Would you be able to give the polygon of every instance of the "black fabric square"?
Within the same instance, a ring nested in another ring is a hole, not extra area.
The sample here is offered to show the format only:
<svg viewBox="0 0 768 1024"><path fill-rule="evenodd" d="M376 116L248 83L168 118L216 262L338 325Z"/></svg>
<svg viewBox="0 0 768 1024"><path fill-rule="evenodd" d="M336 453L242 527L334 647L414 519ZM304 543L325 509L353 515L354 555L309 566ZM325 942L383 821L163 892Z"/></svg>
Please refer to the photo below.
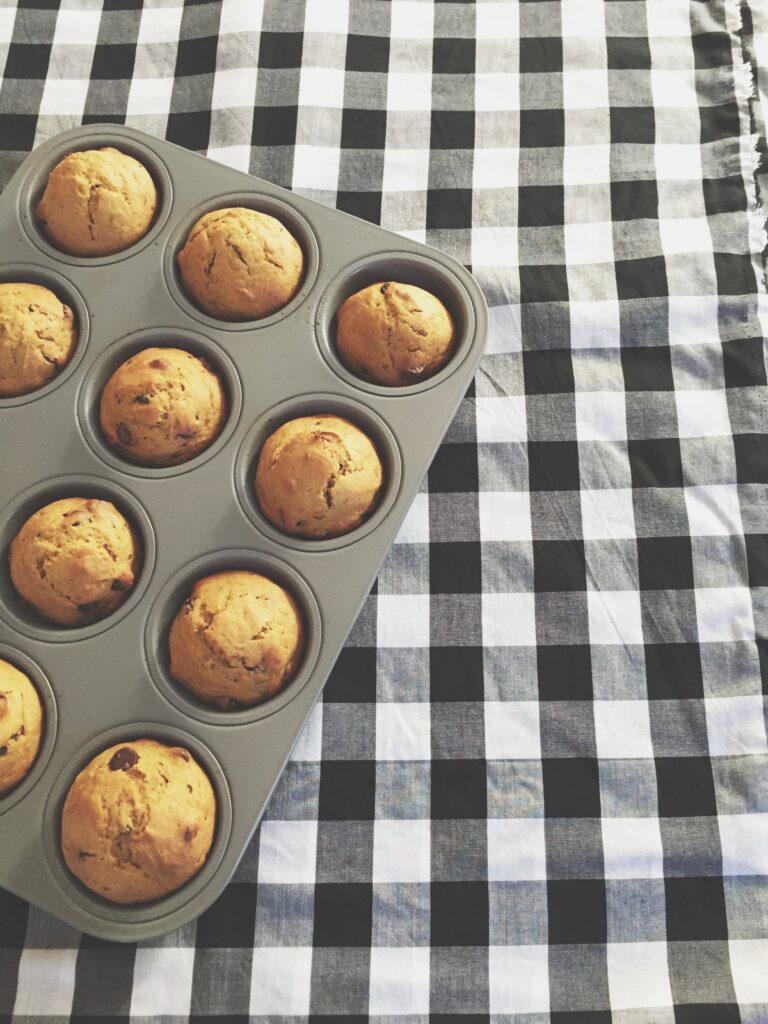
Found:
<svg viewBox="0 0 768 1024"><path fill-rule="evenodd" d="M768 697L768 641L764 638L756 638L756 644L758 653L762 683L763 694Z"/></svg>
<svg viewBox="0 0 768 1024"><path fill-rule="evenodd" d="M297 123L297 106L286 106L284 107L254 107L253 116L252 139L252 145L259 146L291 146L295 143Z"/></svg>
<svg viewBox="0 0 768 1024"><path fill-rule="evenodd" d="M130 10L141 10L143 7L143 0L103 0L103 11Z"/></svg>
<svg viewBox="0 0 768 1024"><path fill-rule="evenodd" d="M332 670L323 692L323 702L328 703L370 703L376 701L376 647L344 647L341 652Z"/></svg>
<svg viewBox="0 0 768 1024"><path fill-rule="evenodd" d="M647 391L673 391L674 387L670 350L668 346L642 346L640 347L622 347L621 352L621 360L626 392Z"/></svg>
<svg viewBox="0 0 768 1024"><path fill-rule="evenodd" d="M458 702L480 701L484 700L484 675L483 648L476 646L464 646L460 647L430 647L430 699L434 702Z"/></svg>
<svg viewBox="0 0 768 1024"><path fill-rule="evenodd" d="M633 181L610 182L611 195L612 217L614 221L624 221L636 219L648 219L655 220L658 216L658 188L655 180L648 181L639 180Z"/></svg>
<svg viewBox="0 0 768 1024"><path fill-rule="evenodd" d="M706 1004L702 1003L688 1004L678 1004L674 1006L675 1016L675 1024L741 1024L742 1020L738 1006L734 1004L718 1003Z"/></svg>
<svg viewBox="0 0 768 1024"><path fill-rule="evenodd" d="M563 46L561 37L528 37L520 40L519 69L520 73L555 72L563 72Z"/></svg>
<svg viewBox="0 0 768 1024"><path fill-rule="evenodd" d="M635 37L606 37L607 51L607 65L608 69L625 70L629 69L646 70L651 69L651 59L649 43L647 38L643 36Z"/></svg>
<svg viewBox="0 0 768 1024"><path fill-rule="evenodd" d="M593 879L571 879L567 880L548 880L547 885L548 925L548 940L550 944L562 944L605 943L607 939L606 887L603 880Z"/></svg>
<svg viewBox="0 0 768 1024"><path fill-rule="evenodd" d="M373 820L375 805L375 761L346 761L324 761L321 766L319 797L319 818L325 820Z"/></svg>
<svg viewBox="0 0 768 1024"><path fill-rule="evenodd" d="M94 114L84 114L82 118L82 125L101 123L125 124L125 115L112 113L96 113Z"/></svg>
<svg viewBox="0 0 768 1024"><path fill-rule="evenodd" d="M707 757L657 757L655 761L657 780L659 817L716 816L717 810L711 764Z"/></svg>
<svg viewBox="0 0 768 1024"><path fill-rule="evenodd" d="M47 76L51 50L51 43L26 43L10 42L3 77L7 79L35 79L44 80Z"/></svg>
<svg viewBox="0 0 768 1024"><path fill-rule="evenodd" d="M190 1014L189 1019L189 1024L249 1024L251 1017L247 1014L209 1015ZM345 1017L345 1024L347 1019Z"/></svg>
<svg viewBox="0 0 768 1024"><path fill-rule="evenodd" d="M697 643L671 643L667 644L646 644L645 651L646 679L649 699L670 700L704 698L703 680L699 647Z"/></svg>
<svg viewBox="0 0 768 1024"><path fill-rule="evenodd" d="M559 225L564 225L564 188L558 184L548 186L520 186L518 190L518 225L522 227L529 227Z"/></svg>
<svg viewBox="0 0 768 1024"><path fill-rule="evenodd" d="M520 148L562 147L564 143L564 113L563 109L541 110L520 110L520 119L519 144Z"/></svg>
<svg viewBox="0 0 768 1024"><path fill-rule="evenodd" d="M534 578L534 588L536 592L549 591L586 591L586 577L584 543L580 540L533 540Z"/></svg>
<svg viewBox="0 0 768 1024"><path fill-rule="evenodd" d="M730 138L737 138L740 130L739 113L736 102L714 106L703 106L699 108L700 123L701 127L700 134L700 139L703 144Z"/></svg>
<svg viewBox="0 0 768 1024"><path fill-rule="evenodd" d="M427 229L449 229L470 228L472 223L472 189L430 189L427 194Z"/></svg>
<svg viewBox="0 0 768 1024"><path fill-rule="evenodd" d="M374 224L379 224L381 219L381 192L358 192L338 191L337 196L336 207L341 211L360 218Z"/></svg>
<svg viewBox="0 0 768 1024"><path fill-rule="evenodd" d="M693 589L694 583L691 540L687 535L677 537L637 538L639 579L641 590Z"/></svg>
<svg viewBox="0 0 768 1024"><path fill-rule="evenodd" d="M214 948L252 948L254 939L257 885L248 883L230 883L224 890L219 898L198 918L196 943L197 947Z"/></svg>
<svg viewBox="0 0 768 1024"><path fill-rule="evenodd" d="M3 924L0 928L0 948L21 950L24 946L28 914L28 906L27 902L0 888L0 920Z"/></svg>
<svg viewBox="0 0 768 1024"><path fill-rule="evenodd" d="M475 40L471 38L433 38L433 74L473 74L475 70Z"/></svg>
<svg viewBox="0 0 768 1024"><path fill-rule="evenodd" d="M429 469L428 484L430 493L478 492L479 488L477 450L474 443L466 442L450 443L444 442L438 450Z"/></svg>
<svg viewBox="0 0 768 1024"><path fill-rule="evenodd" d="M367 883L315 883L313 946L353 947L368 947L371 942L372 916L372 885Z"/></svg>
<svg viewBox="0 0 768 1024"><path fill-rule="evenodd" d="M537 660L539 695L541 701L556 701L591 700L593 696L591 658L589 646L584 645L538 645L537 650Z"/></svg>
<svg viewBox="0 0 768 1024"><path fill-rule="evenodd" d="M525 386L526 395L563 393L573 393L575 389L571 351L552 349L525 351L522 354Z"/></svg>
<svg viewBox="0 0 768 1024"><path fill-rule="evenodd" d="M743 181L739 176L731 176L722 178L708 179L704 178L702 182L706 214L712 216L720 213L737 212L742 212L747 209L746 194Z"/></svg>
<svg viewBox="0 0 768 1024"><path fill-rule="evenodd" d="M346 69L350 71L379 72L387 72L389 67L389 54L390 50L389 39L385 37L351 34L347 36Z"/></svg>
<svg viewBox="0 0 768 1024"><path fill-rule="evenodd" d="M37 115L15 114L0 114L0 149L7 151L31 151L34 145L37 123Z"/></svg>
<svg viewBox="0 0 768 1024"><path fill-rule="evenodd" d="M722 877L666 877L665 882L667 921L667 941L728 940L728 933Z"/></svg>
<svg viewBox="0 0 768 1024"><path fill-rule="evenodd" d="M545 812L547 818L600 817L600 792L597 760L593 758L570 758L543 758L542 763Z"/></svg>
<svg viewBox="0 0 768 1024"><path fill-rule="evenodd" d="M714 256L718 295L753 295L756 290L756 278L749 254L727 253L715 251Z"/></svg>
<svg viewBox="0 0 768 1024"><path fill-rule="evenodd" d="M619 260L615 263L617 287L618 300L641 298L660 297L668 295L668 288L664 258L660 256L631 260Z"/></svg>
<svg viewBox="0 0 768 1024"><path fill-rule="evenodd" d="M613 1018L610 1011L550 1011L550 1024L612 1024Z"/></svg>
<svg viewBox="0 0 768 1024"><path fill-rule="evenodd" d="M431 761L431 814L434 819L482 819L486 817L487 811L486 762L481 760L455 760L442 759Z"/></svg>
<svg viewBox="0 0 768 1024"><path fill-rule="evenodd" d="M301 62L303 43L303 33L299 32L295 33L262 31L260 35L259 62L259 68L297 68L301 66Z"/></svg>
<svg viewBox="0 0 768 1024"><path fill-rule="evenodd" d="M430 144L432 149L470 149L474 148L475 128L475 116L473 111L453 110L455 111L432 111L431 118L431 131Z"/></svg>
<svg viewBox="0 0 768 1024"><path fill-rule="evenodd" d="M489 941L488 912L488 883L479 881L458 882L432 882L430 888L431 946L487 946Z"/></svg>
<svg viewBox="0 0 768 1024"><path fill-rule="evenodd" d="M560 265L526 266L520 265L519 270L521 301L525 303L546 302L567 302L569 297L568 290L566 268Z"/></svg>
<svg viewBox="0 0 768 1024"><path fill-rule="evenodd" d="M218 36L206 36L188 39L180 39L178 44L176 64L176 76L179 77L211 73L215 70L218 41Z"/></svg>
<svg viewBox="0 0 768 1024"><path fill-rule="evenodd" d="M211 111L205 110L194 112L178 113L170 112L168 119L166 133L167 140L188 149L202 151L207 150L210 137Z"/></svg>
<svg viewBox="0 0 768 1024"><path fill-rule="evenodd" d="M724 342L722 346L724 379L726 388L763 386L767 383L766 378L766 368L763 350L763 338L755 337Z"/></svg>
<svg viewBox="0 0 768 1024"><path fill-rule="evenodd" d="M748 567L749 587L768 587L768 534L749 534L745 536Z"/></svg>
<svg viewBox="0 0 768 1024"><path fill-rule="evenodd" d="M135 44L98 44L95 48L90 78L100 80L130 79L133 74L135 60L136 48Z"/></svg>
<svg viewBox="0 0 768 1024"><path fill-rule="evenodd" d="M653 144L655 140L655 115L652 107L610 107L610 126L611 142L616 143ZM639 182L611 183L614 184L648 184Z"/></svg>
<svg viewBox="0 0 768 1024"><path fill-rule="evenodd" d="M482 589L481 552L480 543L472 541L458 541L456 542L433 542L429 544L430 567L430 592L442 594L480 594Z"/></svg>
<svg viewBox="0 0 768 1024"><path fill-rule="evenodd" d="M342 149L384 149L386 134L386 110L344 109L342 116L341 143Z"/></svg>
<svg viewBox="0 0 768 1024"><path fill-rule="evenodd" d="M695 66L698 71L717 67L732 67L733 57L730 36L724 32L705 32L691 35L694 52Z"/></svg>
<svg viewBox="0 0 768 1024"><path fill-rule="evenodd" d="M664 439L628 440L628 450L633 486L638 487L683 487L682 465L679 440L672 438L662 438Z"/></svg>
<svg viewBox="0 0 768 1024"><path fill-rule="evenodd" d="M529 485L531 491L565 490L579 490L579 473L578 444L574 441L546 442L540 441L528 443L529 469Z"/></svg>
<svg viewBox="0 0 768 1024"><path fill-rule="evenodd" d="M768 441L763 434L734 434L733 439L737 472L738 483L768 483Z"/></svg>

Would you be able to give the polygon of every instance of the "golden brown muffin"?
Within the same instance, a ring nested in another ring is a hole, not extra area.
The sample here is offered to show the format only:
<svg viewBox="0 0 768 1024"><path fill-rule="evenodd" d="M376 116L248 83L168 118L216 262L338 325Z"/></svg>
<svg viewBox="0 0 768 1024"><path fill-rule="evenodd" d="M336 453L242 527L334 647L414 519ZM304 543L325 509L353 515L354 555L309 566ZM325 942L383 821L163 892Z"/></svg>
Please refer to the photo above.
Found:
<svg viewBox="0 0 768 1024"><path fill-rule="evenodd" d="M40 698L33 684L26 675L4 660L0 660L0 796L10 791L26 776L36 760L43 734L43 713Z"/></svg>
<svg viewBox="0 0 768 1024"><path fill-rule="evenodd" d="M224 709L255 704L273 696L295 676L303 655L304 633L301 615L292 596L271 580L252 571L224 571L196 581L190 595L174 619L169 638L171 675L200 699Z"/></svg>
<svg viewBox="0 0 768 1024"><path fill-rule="evenodd" d="M36 211L40 224L51 242L58 248L73 255L94 257L109 255L125 250L140 240L152 225L158 205L157 189L147 169L136 159L111 147L70 153L53 168Z"/></svg>
<svg viewBox="0 0 768 1024"><path fill-rule="evenodd" d="M427 291L414 286L390 281L374 283L349 297L338 310L336 342L340 358L350 371L368 381L393 387L413 384L434 375L448 362L454 346L454 326L450 315L440 300Z"/></svg>
<svg viewBox="0 0 768 1024"><path fill-rule="evenodd" d="M219 434L227 416L227 401L220 379L205 361L183 350L172 348L148 348L131 357L113 373L103 390L100 402L100 425L107 441L120 455L135 463L146 466L170 466L188 461L208 447Z"/></svg>
<svg viewBox="0 0 768 1024"><path fill-rule="evenodd" d="M33 283L0 283L0 398L26 394L45 386L70 360L76 347L77 333L73 312L49 288Z"/></svg>
<svg viewBox="0 0 768 1024"><path fill-rule="evenodd" d="M263 318L285 306L297 292L303 275L303 254L300 245L279 220L256 210L245 208L231 208L211 211L196 222L177 258L180 275L186 290L195 303L212 316L227 320L247 320Z"/></svg>
<svg viewBox="0 0 768 1024"><path fill-rule="evenodd" d="M61 820L61 847L67 867L82 883L102 897L123 905L158 899L178 889L203 867L212 845L216 819L216 797L209 778L187 750L148 739L139 739L114 745L93 758L73 781L64 804Z"/></svg>
<svg viewBox="0 0 768 1024"><path fill-rule="evenodd" d="M316 539L339 536L357 528L373 510L382 484L383 474L382 465L374 444L358 427L345 419L330 414L297 418L283 424L265 442L259 457L255 481L255 492L262 512L278 529L293 535Z"/></svg>
<svg viewBox="0 0 768 1024"><path fill-rule="evenodd" d="M36 511L24 524L10 545L10 572L13 583L20 596L48 621L65 626L82 626L106 617L118 608L132 588L139 569L139 552L130 525L110 501L91 498L65 498L53 502Z"/></svg>

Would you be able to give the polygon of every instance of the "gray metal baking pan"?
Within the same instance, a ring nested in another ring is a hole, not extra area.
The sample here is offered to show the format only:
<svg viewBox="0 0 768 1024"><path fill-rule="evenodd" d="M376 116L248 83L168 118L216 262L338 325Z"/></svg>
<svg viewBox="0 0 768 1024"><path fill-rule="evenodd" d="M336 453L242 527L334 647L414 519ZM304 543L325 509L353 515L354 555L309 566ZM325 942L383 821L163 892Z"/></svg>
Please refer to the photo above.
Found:
<svg viewBox="0 0 768 1024"><path fill-rule="evenodd" d="M80 330L76 357L49 385L31 395L0 401L0 655L30 673L46 704L46 733L40 756L28 777L0 802L0 885L91 935L124 942L162 935L195 918L221 893L248 844L281 771L347 636L482 356L488 315L479 286L460 264L438 252L132 129L110 125L94 125L64 132L41 145L26 159L0 197L0 281L32 281L48 285L75 310ZM69 873L59 852L59 814L68 786L89 757L114 742L148 735L188 746L209 773L218 795L217 833L207 864L187 885L167 898L129 908L94 896ZM195 578L228 566L256 569L289 587L301 605L309 635L304 663L296 678L276 697L252 709L223 712L199 703L177 686L168 674L166 642L170 622ZM46 502L69 495L108 497L131 519L143 542L143 570L132 594L115 614L86 628L64 629L46 625L23 609L8 578L8 545L25 518ZM260 443L286 418L319 412L337 412L364 427L381 450L386 476L383 499L369 521L347 536L323 541L298 540L279 533L260 514L251 485ZM100 435L96 413L100 389L117 363L148 344L171 344L205 355L226 381L231 409L225 431L209 449L185 465L147 470L127 463L108 449ZM260 321L228 323L206 316L186 298L175 272L175 256L193 222L207 210L236 205L258 208L281 219L302 244L307 269L301 290L283 310ZM45 241L33 214L51 168L69 151L113 145L139 159L152 174L163 198L155 223L144 239L119 255L80 259L60 252ZM451 362L432 379L394 390L364 382L348 373L333 354L334 313L346 295L381 279L403 280L427 288L442 298L455 320L458 344Z"/></svg>

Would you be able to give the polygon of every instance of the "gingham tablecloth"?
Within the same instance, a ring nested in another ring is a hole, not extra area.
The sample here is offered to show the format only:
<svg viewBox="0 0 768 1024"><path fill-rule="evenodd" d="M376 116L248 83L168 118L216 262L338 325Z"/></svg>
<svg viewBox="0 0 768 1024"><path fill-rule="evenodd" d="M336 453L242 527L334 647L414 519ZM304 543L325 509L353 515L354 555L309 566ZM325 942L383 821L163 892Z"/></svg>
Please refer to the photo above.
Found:
<svg viewBox="0 0 768 1024"><path fill-rule="evenodd" d="M764 241L753 180L758 119L736 2L686 0L436 3L425 0L226 0L222 3L104 1L0 0L0 185L36 142L81 122L124 121L441 248L472 267L489 298L492 330L487 354L231 886L202 919L159 941L124 947L91 939L0 892L0 1021L280 1021L457 1019L515 1024L719 1024L768 1022L768 751L764 716L768 537L764 288L759 257Z"/></svg>

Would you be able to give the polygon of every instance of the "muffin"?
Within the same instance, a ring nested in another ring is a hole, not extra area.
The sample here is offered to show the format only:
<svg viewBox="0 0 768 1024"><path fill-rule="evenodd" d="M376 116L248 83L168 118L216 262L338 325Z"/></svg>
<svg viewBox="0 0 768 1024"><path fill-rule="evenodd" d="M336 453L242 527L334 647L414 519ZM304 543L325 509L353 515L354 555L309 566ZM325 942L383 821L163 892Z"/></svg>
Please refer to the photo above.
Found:
<svg viewBox="0 0 768 1024"><path fill-rule="evenodd" d="M112 375L103 390L100 402L100 425L107 442L123 457L143 466L170 466L188 461L209 446L219 434L226 419L227 401L220 379L205 361L183 350L172 348L147 348L128 359Z"/></svg>
<svg viewBox="0 0 768 1024"><path fill-rule="evenodd" d="M209 778L187 750L146 738L115 745L94 757L76 777L67 794L61 817L61 847L67 867L84 885L106 899L123 905L155 900L177 890L203 867L213 842L216 817L216 798Z"/></svg>
<svg viewBox="0 0 768 1024"><path fill-rule="evenodd" d="M295 676L301 661L304 647L304 633L301 615L292 596L271 580L252 571L224 571L199 580L175 618L169 636L171 676L202 700L224 709L252 705L273 696Z"/></svg>
<svg viewBox="0 0 768 1024"><path fill-rule="evenodd" d="M247 320L263 318L285 306L297 292L303 276L303 254L300 245L280 221L269 215L247 208L231 208L211 211L196 222L177 258L181 279L188 294L199 307L212 316L226 320Z"/></svg>
<svg viewBox="0 0 768 1024"><path fill-rule="evenodd" d="M35 512L24 524L10 545L10 577L20 596L42 617L55 624L72 627L85 625L106 617L118 608L133 587L139 568L138 546L129 524L110 501L76 497L54 501Z"/></svg>
<svg viewBox="0 0 768 1024"><path fill-rule="evenodd" d="M332 415L300 417L283 424L265 442L259 457L255 481L255 493L262 512L280 531L297 536L318 539L340 536L358 527L373 510L382 485L383 473L381 461L373 443L359 428L345 419Z"/></svg>
<svg viewBox="0 0 768 1024"><path fill-rule="evenodd" d="M39 223L54 246L71 255L95 257L109 255L125 250L140 240L151 227L158 205L158 194L153 180L146 168L134 158L111 147L75 152L64 157L51 171L45 190L36 210Z"/></svg>
<svg viewBox="0 0 768 1024"><path fill-rule="evenodd" d="M440 300L429 292L409 284L394 282L377 282L350 296L338 309L336 341L339 357L352 373L371 382L393 387L413 384L436 374L450 359L454 345L454 326L450 315Z"/></svg>
<svg viewBox="0 0 768 1024"><path fill-rule="evenodd" d="M26 776L36 760L43 734L43 713L40 699L34 686L26 675L4 660L0 660L0 796L10 791Z"/></svg>
<svg viewBox="0 0 768 1024"><path fill-rule="evenodd" d="M49 288L33 283L0 283L0 397L10 397L30 393L44 386L70 361L76 347L77 333L73 312Z"/></svg>

